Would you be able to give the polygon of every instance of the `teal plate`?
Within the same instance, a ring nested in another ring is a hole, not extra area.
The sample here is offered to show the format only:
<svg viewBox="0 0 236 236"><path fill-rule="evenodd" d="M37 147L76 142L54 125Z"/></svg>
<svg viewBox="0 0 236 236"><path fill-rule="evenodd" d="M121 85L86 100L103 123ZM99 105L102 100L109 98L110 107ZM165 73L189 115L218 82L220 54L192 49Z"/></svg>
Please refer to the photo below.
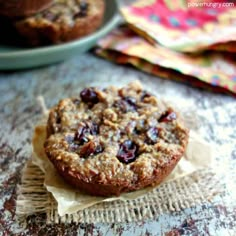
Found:
<svg viewBox="0 0 236 236"><path fill-rule="evenodd" d="M94 33L90 35L77 40L62 44L52 46L40 47L31 49L27 48L11 47L3 45L0 45L0 70L9 70L24 69L36 67L50 64L62 61L71 57L82 53L88 50L96 44L97 40L104 36L118 24L120 20L120 16L118 14L118 6L115 0L106 0L106 7L104 20L102 25L99 30Z"/></svg>

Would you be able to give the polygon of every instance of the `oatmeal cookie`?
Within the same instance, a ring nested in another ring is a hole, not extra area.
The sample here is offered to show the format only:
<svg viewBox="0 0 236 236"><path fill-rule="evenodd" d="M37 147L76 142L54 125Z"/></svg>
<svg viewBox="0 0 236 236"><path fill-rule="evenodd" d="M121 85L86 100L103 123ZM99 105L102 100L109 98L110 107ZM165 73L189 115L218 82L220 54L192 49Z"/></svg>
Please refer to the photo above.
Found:
<svg viewBox="0 0 236 236"><path fill-rule="evenodd" d="M55 44L70 41L87 35L95 31L102 23L104 12L105 4L103 0L54 0L51 6L47 9L39 13L29 17L13 22L16 30L26 43L33 46Z"/></svg>
<svg viewBox="0 0 236 236"><path fill-rule="evenodd" d="M61 100L58 105L51 109L47 126L47 139L44 146L46 154L61 175L67 182L81 190L93 195L107 196L114 195L119 195L123 192L127 192L143 188L152 184L159 184L172 170L180 159L184 152L188 141L188 130L182 122L178 114L175 110L158 99L153 95L142 88L141 84L136 81L122 88L111 87L101 90L97 88L85 88L78 97L65 99Z"/></svg>

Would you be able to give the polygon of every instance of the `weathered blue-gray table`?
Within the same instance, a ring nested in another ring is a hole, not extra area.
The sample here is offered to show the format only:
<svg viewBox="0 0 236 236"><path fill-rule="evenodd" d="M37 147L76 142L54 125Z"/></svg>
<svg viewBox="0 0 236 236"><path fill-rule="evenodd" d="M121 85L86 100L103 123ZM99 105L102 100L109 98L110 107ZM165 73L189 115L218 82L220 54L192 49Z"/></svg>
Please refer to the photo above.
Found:
<svg viewBox="0 0 236 236"><path fill-rule="evenodd" d="M231 97L199 90L176 82L161 79L141 72L129 67L116 65L96 57L92 54L86 53L60 64L27 71L0 73L0 196L0 235L77 235L77 233L88 235L220 235L236 235L236 205L233 193L235 189L236 145L236 128L235 124L236 118L236 106L235 99ZM156 91L160 96L165 96L167 100L173 99L195 113L200 125L198 129L202 136L208 141L218 146L222 144L222 149L229 154L219 157L219 163L230 163L229 167L224 171L230 182L230 192L215 197L211 203L197 206L174 214L165 214L158 216L156 220L135 223L111 224L49 225L45 225L45 215L40 214L28 217L26 229L19 225L15 217L16 187L20 180L20 173L26 161L31 155L31 148L30 144L33 127L40 117L40 109L35 98L39 95L43 95L48 106L52 106L61 98L78 94L82 87L89 85L123 84L134 79L139 79L149 88Z"/></svg>

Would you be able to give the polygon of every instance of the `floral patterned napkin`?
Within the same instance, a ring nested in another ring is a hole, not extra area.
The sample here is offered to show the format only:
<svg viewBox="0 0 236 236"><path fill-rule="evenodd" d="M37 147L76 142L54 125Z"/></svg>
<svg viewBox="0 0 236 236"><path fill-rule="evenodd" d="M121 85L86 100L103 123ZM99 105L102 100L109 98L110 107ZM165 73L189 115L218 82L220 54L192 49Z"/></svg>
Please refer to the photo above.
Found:
<svg viewBox="0 0 236 236"><path fill-rule="evenodd" d="M188 52L193 52L211 47L215 49L219 46L218 43L224 43L220 47L230 51L231 49L235 51L236 43L236 2L232 0L231 1L221 0L216 1L212 0L198 1L200 0L178 0L174 1L170 0L139 0L134 4L121 10L122 13L126 21L132 29L141 34L153 42L157 42L164 46L177 51ZM232 43L230 45L226 44L228 42Z"/></svg>
<svg viewBox="0 0 236 236"><path fill-rule="evenodd" d="M180 81L190 85L215 91L227 93L236 96L236 2L234 7L202 7L201 10L196 7L191 7L187 4L198 2L180 0L176 1L162 0L138 0L134 5L121 9L121 11L126 21L126 24L114 30L104 38L98 42L97 54L105 58L121 64L131 64L137 68L161 77Z"/></svg>

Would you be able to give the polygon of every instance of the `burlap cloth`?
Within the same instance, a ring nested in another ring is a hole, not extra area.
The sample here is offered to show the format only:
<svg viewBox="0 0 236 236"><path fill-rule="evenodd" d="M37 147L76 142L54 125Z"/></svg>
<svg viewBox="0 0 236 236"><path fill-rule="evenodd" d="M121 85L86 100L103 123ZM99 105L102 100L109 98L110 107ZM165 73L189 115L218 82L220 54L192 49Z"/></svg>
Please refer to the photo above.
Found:
<svg viewBox="0 0 236 236"><path fill-rule="evenodd" d="M155 219L159 214L177 211L211 201L215 195L222 193L224 189L220 176L216 172L213 166L210 146L195 133L191 131L189 143L186 153L174 170L164 183L159 186L155 186L131 193L123 194L119 197L106 198L89 196L76 191L65 183L57 174L52 165L46 158L42 147L45 136L45 122L36 127L33 139L33 148L34 152L32 158L28 161L23 169L21 183L18 187L18 191L16 211L17 215L23 221L27 216L37 213L46 213L47 219L47 223L69 223L73 222L78 223L104 223L131 222L149 219ZM191 125L191 118L188 123Z"/></svg>

